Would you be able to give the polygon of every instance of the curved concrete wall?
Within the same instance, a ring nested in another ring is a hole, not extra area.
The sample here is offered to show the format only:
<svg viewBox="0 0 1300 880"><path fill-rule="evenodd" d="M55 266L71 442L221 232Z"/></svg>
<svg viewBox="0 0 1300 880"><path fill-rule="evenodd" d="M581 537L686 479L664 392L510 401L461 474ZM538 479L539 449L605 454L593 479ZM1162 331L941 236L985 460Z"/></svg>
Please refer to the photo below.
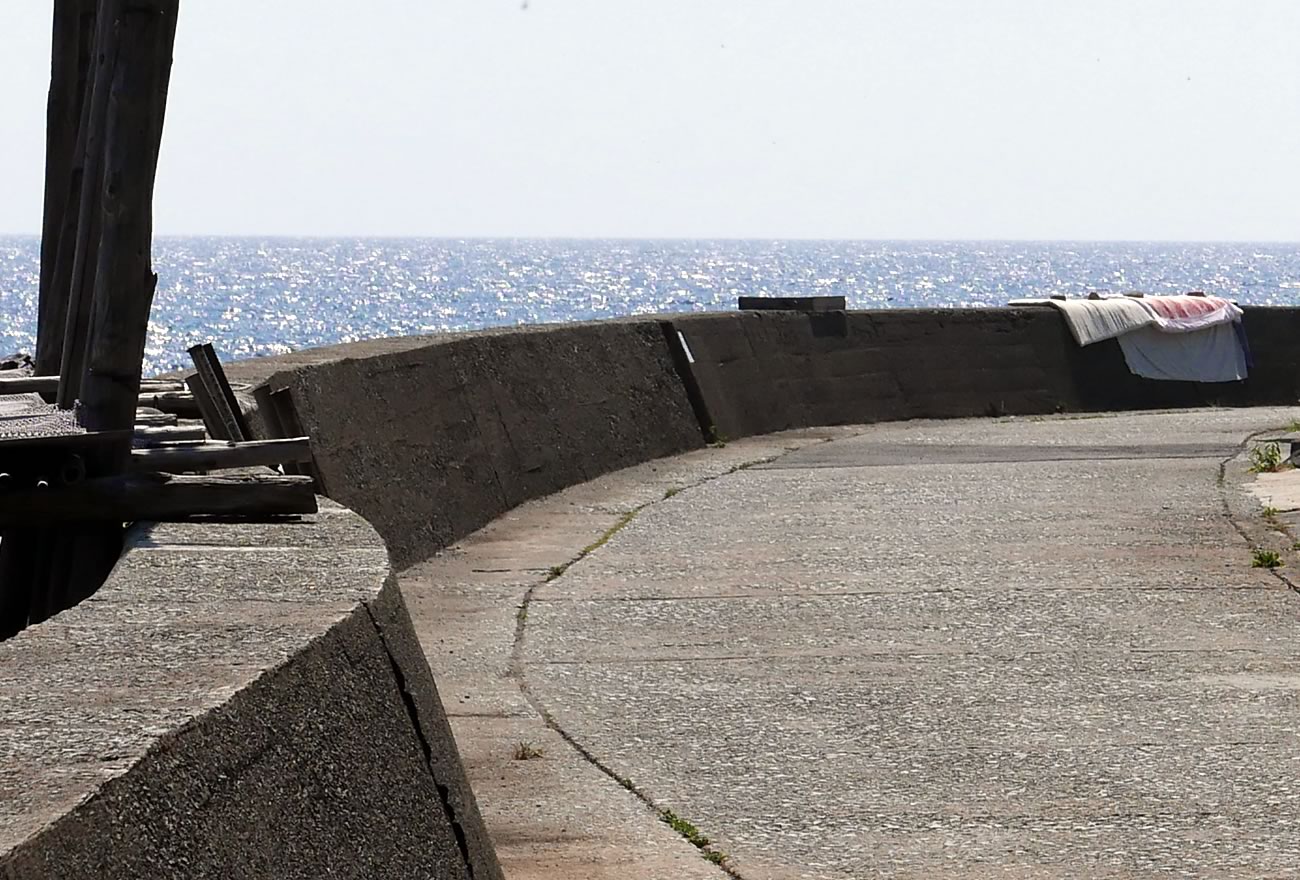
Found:
<svg viewBox="0 0 1300 880"><path fill-rule="evenodd" d="M1115 341L1079 349L1057 311L1049 307L801 313L764 311L681 315L386 340L344 345L230 365L231 378L287 391L303 430L309 433L324 492L362 513L383 534L399 567L429 556L519 503L618 468L700 445L706 436L732 438L796 427L904 419L1295 402L1300 358L1292 342L1300 328L1300 309L1247 308L1246 323L1258 363L1249 381L1219 385L1149 381L1130 375ZM690 358L679 348L678 333L687 340Z"/></svg>
<svg viewBox="0 0 1300 880"><path fill-rule="evenodd" d="M325 506L315 523L253 526L201 523L140 528L107 584L92 598L0 645L0 877L248 876L500 877L433 683L372 526L344 508ZM736 437L793 427L911 418L1221 404L1295 403L1297 396L1299 310L1247 309L1257 365L1248 382L1209 386L1150 382L1130 376L1115 343L1078 349L1054 309L1024 309L800 313L763 312L678 316L367 342L230 365L230 376L280 393L311 440L323 491L361 513L382 536L397 566L424 558L522 502L625 466L699 446L708 434ZM249 412L264 432L274 419Z"/></svg>
<svg viewBox="0 0 1300 880"><path fill-rule="evenodd" d="M324 493L361 513L384 537L398 567L418 561L523 502L616 469L702 445L702 434L657 323L615 321L467 334L410 341L413 347L364 343L330 350L336 357L269 376L270 385L290 392L299 422L312 439L315 465Z"/></svg>
<svg viewBox="0 0 1300 880"><path fill-rule="evenodd" d="M11 878L136 877L378 877L499 878L500 873L455 750L439 698L378 536L360 517L327 501L315 522L262 525L193 524L138 527L108 582L89 600L0 644L0 876Z"/></svg>
<svg viewBox="0 0 1300 880"><path fill-rule="evenodd" d="M762 312L700 315L672 320L695 356L694 372L713 423L722 436L743 436L794 427L873 422L884 420L1225 405L1287 404L1297 400L1300 352L1293 341L1300 328L1300 309L1246 308L1245 324L1257 362L1249 380L1240 383L1204 384L1145 380L1130 374L1116 340L1079 348L1058 312L1050 306L969 310L891 310L813 314Z"/></svg>

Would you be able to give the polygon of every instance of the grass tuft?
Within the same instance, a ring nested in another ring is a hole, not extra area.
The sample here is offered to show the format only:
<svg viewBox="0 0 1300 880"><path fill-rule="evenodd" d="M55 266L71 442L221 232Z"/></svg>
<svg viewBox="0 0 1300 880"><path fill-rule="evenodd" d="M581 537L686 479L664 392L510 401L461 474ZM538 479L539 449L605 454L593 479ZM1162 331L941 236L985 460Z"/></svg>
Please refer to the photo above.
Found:
<svg viewBox="0 0 1300 880"><path fill-rule="evenodd" d="M1278 551L1262 549L1257 549L1253 552L1252 559L1252 567L1258 568L1275 569L1283 565L1282 560Z"/></svg>
<svg viewBox="0 0 1300 880"><path fill-rule="evenodd" d="M709 845L710 839L706 836L691 822L679 816L669 809L664 809L661 815L661 819L680 835L697 848L704 849Z"/></svg>
<svg viewBox="0 0 1300 880"><path fill-rule="evenodd" d="M1280 469L1283 460L1279 443L1268 443L1251 449L1248 455L1250 473L1271 473Z"/></svg>
<svg viewBox="0 0 1300 880"><path fill-rule="evenodd" d="M700 831L700 829L688 820L676 814L671 809L663 809L660 814L661 820L667 824L677 833L698 849L705 860L715 865L722 866L726 861L728 857L726 853L710 848L710 839Z"/></svg>
<svg viewBox="0 0 1300 880"><path fill-rule="evenodd" d="M534 746L531 742L521 741L514 748L512 755L513 759L519 761L524 761L536 759L544 757L544 751L540 748Z"/></svg>

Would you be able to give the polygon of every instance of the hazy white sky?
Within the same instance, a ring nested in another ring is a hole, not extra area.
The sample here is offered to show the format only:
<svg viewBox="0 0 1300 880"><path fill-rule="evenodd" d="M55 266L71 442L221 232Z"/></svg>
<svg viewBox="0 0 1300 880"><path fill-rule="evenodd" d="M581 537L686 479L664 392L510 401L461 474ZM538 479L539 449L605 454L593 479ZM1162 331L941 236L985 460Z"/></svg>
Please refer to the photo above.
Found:
<svg viewBox="0 0 1300 880"><path fill-rule="evenodd" d="M183 0L156 201L157 233L339 235L1300 240L1300 3L1290 0L529 0ZM1 0L0 22L0 233L39 230L50 22L49 0Z"/></svg>

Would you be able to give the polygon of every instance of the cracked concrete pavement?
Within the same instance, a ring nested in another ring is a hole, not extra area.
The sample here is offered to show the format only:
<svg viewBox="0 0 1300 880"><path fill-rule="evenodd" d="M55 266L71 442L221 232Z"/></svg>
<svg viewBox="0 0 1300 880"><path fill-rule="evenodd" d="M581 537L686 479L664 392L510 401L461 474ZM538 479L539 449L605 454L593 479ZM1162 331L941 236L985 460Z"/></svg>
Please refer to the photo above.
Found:
<svg viewBox="0 0 1300 880"><path fill-rule="evenodd" d="M407 571L402 586L507 877L722 877L722 870L659 820L655 809L670 809L699 826L728 870L743 878L958 877L1291 877L1300 872L1300 650L1295 646L1300 599L1277 575L1251 567L1250 545L1228 514L1252 515L1239 480L1219 476L1249 434L1288 423L1295 410L1262 409L909 423L777 434L632 468L519 508L434 559ZM518 762L510 753L523 741L542 749L542 757ZM638 512L596 549L583 554L633 509Z"/></svg>

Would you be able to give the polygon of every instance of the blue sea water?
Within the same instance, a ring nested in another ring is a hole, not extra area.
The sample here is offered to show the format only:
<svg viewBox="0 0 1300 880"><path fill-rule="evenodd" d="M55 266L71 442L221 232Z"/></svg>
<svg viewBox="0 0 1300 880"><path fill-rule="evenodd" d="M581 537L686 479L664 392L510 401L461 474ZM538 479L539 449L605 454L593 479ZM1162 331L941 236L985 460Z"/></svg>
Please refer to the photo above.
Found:
<svg viewBox="0 0 1300 880"><path fill-rule="evenodd" d="M999 305L1018 297L1139 289L1151 292L1202 290L1252 304L1300 304L1300 244L771 241L622 241L244 238L189 237L156 239L153 258L159 278L146 353L146 375L187 365L186 347L209 340L227 360L365 338L526 323L581 320L649 313L734 309L737 295L843 294L853 308ZM34 348L40 242L31 237L0 237L0 354Z"/></svg>

